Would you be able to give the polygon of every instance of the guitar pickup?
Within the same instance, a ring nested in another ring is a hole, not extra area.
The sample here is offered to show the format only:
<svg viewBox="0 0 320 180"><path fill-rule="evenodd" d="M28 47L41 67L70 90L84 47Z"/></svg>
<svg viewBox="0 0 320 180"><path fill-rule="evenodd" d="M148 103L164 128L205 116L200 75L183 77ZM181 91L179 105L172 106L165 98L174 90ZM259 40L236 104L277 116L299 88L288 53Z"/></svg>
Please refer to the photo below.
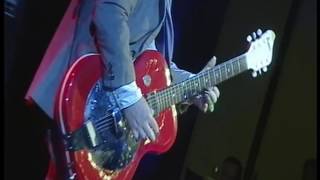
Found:
<svg viewBox="0 0 320 180"><path fill-rule="evenodd" d="M91 121L87 121L82 127L75 131L65 136L64 141L65 139L65 144L68 150L71 151L75 151L85 149L92 149L99 145L101 141L101 138L97 135L94 127Z"/></svg>
<svg viewBox="0 0 320 180"><path fill-rule="evenodd" d="M87 121L85 124L85 126L87 134L87 142L89 143L89 147L92 148L96 147L99 144L98 137L97 135L94 127L92 121Z"/></svg>

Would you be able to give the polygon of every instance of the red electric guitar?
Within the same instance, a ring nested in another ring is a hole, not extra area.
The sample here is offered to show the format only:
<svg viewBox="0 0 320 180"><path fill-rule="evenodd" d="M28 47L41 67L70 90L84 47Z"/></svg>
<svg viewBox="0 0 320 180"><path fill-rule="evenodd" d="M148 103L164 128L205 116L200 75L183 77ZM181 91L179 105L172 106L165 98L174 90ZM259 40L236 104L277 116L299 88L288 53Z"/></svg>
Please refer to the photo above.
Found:
<svg viewBox="0 0 320 180"><path fill-rule="evenodd" d="M248 40L250 44L249 50L245 53L210 69L202 72L191 78L178 84L170 85L170 74L165 60L161 54L156 51L148 50L141 54L134 63L136 75L136 83L140 88L149 105L155 112L155 117L160 129L159 135L155 143L148 140L135 140L131 130L121 113L121 111L114 106L110 97L102 88L101 83L101 79L104 67L99 54L88 54L78 59L69 69L64 78L59 94L56 112L56 119L63 136L64 145L63 150L63 154L60 154L65 163L68 179L91 180L113 179L122 180L132 179L141 158L147 153L162 153L167 151L171 147L175 140L177 131L177 125L175 105L176 104L198 94L205 88L216 85L240 73L250 69L253 69L253 76L257 76L257 72L266 71L266 67L272 62L272 56L273 46L275 35L273 31L269 30L264 33L258 30L255 37L248 36Z"/></svg>

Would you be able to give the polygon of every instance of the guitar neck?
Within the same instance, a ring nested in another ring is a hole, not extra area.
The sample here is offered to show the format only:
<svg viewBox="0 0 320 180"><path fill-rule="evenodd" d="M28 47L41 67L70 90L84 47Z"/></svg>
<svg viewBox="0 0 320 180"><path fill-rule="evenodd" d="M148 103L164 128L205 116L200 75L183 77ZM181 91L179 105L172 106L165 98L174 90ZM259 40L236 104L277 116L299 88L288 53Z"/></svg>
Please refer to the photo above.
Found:
<svg viewBox="0 0 320 180"><path fill-rule="evenodd" d="M248 69L247 64L246 57L246 53L239 56L229 60L216 66L212 68L202 72L184 81L170 86L165 89L159 91L148 96L147 101L152 108L158 112L160 112L165 109L181 102L185 101L198 94L202 92L205 88L212 87L245 71ZM149 101L157 101L155 102L151 102ZM158 107L152 107L156 105Z"/></svg>

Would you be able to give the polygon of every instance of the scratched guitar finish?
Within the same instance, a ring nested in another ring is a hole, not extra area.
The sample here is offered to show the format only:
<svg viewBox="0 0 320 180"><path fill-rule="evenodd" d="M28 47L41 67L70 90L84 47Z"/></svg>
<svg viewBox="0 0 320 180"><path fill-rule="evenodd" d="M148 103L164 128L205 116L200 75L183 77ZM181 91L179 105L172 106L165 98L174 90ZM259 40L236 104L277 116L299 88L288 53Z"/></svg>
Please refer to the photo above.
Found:
<svg viewBox="0 0 320 180"><path fill-rule="evenodd" d="M136 75L136 82L151 108L155 111L154 115L159 126L160 132L155 142L151 142L148 140L135 140L132 132L121 112L117 107L111 94L106 93L103 89L101 83L101 78L104 70L104 66L99 54L88 54L78 59L69 69L64 78L59 94L57 107L55 116L64 137L65 145L63 152L59 156L63 159L67 166L65 178L82 180L87 179L93 180L108 179L131 179L142 157L147 153L163 153L169 150L175 140L177 132L177 122L176 117L175 104L182 102L200 93L204 89L216 85L249 69L253 70L253 76L256 76L257 72L266 71L266 67L271 63L272 58L273 44L275 37L274 31L269 30L264 33L259 30L256 37L250 40L250 49L245 53L232 59L200 73L193 77L180 83L172 85L170 83L170 76L166 61L159 52L150 50L146 51L140 55L134 63Z"/></svg>

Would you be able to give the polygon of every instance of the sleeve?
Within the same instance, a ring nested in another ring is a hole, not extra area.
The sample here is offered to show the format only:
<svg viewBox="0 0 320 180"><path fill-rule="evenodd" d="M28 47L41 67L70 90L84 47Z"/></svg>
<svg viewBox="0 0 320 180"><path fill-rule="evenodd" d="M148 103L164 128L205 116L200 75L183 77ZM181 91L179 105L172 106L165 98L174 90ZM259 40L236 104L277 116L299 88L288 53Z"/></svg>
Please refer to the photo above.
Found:
<svg viewBox="0 0 320 180"><path fill-rule="evenodd" d="M195 75L195 74L192 73L185 70L179 68L175 63L171 61L170 63L170 67L172 78L173 84L176 84L185 80Z"/></svg>
<svg viewBox="0 0 320 180"><path fill-rule="evenodd" d="M135 81L135 75L134 68L129 46L129 41L130 37L128 23L128 17L132 10L135 6L137 0L96 0L95 5L95 11L93 15L93 21L96 28L96 38L99 49L101 53L104 64L106 68L105 72L103 76L103 85L107 88L112 89L112 90L128 84Z"/></svg>
<svg viewBox="0 0 320 180"><path fill-rule="evenodd" d="M128 23L128 17L135 5L137 0L97 0L95 6L95 11L93 17L93 21L96 28L96 38L100 52L101 52L103 62L106 68L103 77L103 85L113 98L120 109L126 108L137 102L142 96L140 88L136 85L134 67L132 58L129 47L129 41L130 37Z"/></svg>

